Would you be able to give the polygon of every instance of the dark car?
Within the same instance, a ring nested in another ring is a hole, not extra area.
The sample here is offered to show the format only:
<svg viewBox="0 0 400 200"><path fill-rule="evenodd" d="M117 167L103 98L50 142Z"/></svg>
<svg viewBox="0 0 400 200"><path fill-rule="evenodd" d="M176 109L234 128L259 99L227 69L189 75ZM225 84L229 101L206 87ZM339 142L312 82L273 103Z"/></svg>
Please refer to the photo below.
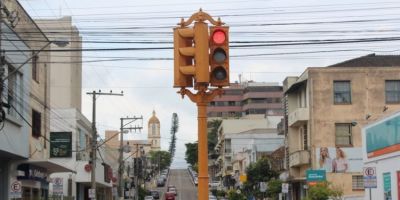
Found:
<svg viewBox="0 0 400 200"><path fill-rule="evenodd" d="M165 200L175 200L175 194L171 192L166 192L164 196L165 196Z"/></svg>
<svg viewBox="0 0 400 200"><path fill-rule="evenodd" d="M151 191L151 196L155 199L159 199L160 197L160 195L158 191Z"/></svg>

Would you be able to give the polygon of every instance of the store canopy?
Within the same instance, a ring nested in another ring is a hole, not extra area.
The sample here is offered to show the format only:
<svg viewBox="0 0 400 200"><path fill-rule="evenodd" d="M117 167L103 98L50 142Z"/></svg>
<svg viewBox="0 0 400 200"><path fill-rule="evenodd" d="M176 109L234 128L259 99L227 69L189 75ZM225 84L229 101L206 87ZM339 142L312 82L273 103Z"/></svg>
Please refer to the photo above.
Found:
<svg viewBox="0 0 400 200"><path fill-rule="evenodd" d="M25 162L24 163L33 165L47 169L48 174L55 173L70 172L75 173L77 172L71 169L61 165L53 161L49 160L29 160Z"/></svg>

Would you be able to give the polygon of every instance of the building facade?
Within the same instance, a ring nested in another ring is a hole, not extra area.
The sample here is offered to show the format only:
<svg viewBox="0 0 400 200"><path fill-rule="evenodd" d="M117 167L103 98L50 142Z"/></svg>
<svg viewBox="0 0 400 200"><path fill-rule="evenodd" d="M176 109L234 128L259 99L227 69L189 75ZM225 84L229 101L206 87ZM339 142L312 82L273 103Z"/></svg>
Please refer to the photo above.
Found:
<svg viewBox="0 0 400 200"><path fill-rule="evenodd" d="M400 56L384 56L368 55L324 68L309 68L299 77L289 77L284 81L285 128L285 141L290 187L290 195L292 200L299 200L305 196L307 187L306 174L307 169L321 169L326 171L327 181L342 189L347 199L359 199L364 197L364 192L362 170L362 151L361 128L372 120L380 118L383 114L384 110L389 113L400 109L400 99L397 95L400 91L400 76Z"/></svg>
<svg viewBox="0 0 400 200"><path fill-rule="evenodd" d="M238 118L243 117L247 115L251 115L258 114L272 116L279 116L283 115L283 111L281 102L282 94L282 87L277 83L267 83L247 82L242 83L232 83L229 88L224 88L224 94L219 97L217 97L211 102L209 104L207 108L207 115L210 120L217 118Z"/></svg>
<svg viewBox="0 0 400 200"><path fill-rule="evenodd" d="M276 127L281 118L280 116L268 116L265 118L258 116L253 116L256 118L228 119L223 120L218 131L218 142L215 148L219 155L214 164L218 166L215 176L213 173L211 178L216 179L212 176L220 177L219 178L225 188L238 187L242 184L240 177L246 176L245 170L248 165L255 162L263 156L267 156L283 145L284 138L282 135L278 135Z"/></svg>

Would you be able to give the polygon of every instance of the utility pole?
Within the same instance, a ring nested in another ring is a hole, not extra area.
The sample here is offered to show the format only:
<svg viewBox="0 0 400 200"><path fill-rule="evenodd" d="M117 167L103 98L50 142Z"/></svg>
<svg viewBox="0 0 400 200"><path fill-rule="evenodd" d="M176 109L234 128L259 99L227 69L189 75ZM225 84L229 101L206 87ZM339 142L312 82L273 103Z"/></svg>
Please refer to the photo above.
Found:
<svg viewBox="0 0 400 200"><path fill-rule="evenodd" d="M95 194L93 199L96 199L97 194L96 191L96 169L97 149L97 139L96 120L96 97L99 96L103 95L114 96L123 96L122 90L120 94L109 92L111 93L102 93L100 89L97 93L96 91L91 92L87 92L88 95L92 95L92 101L93 99L92 106L93 106L92 111L92 136L91 155L91 187L92 193L94 193Z"/></svg>
<svg viewBox="0 0 400 200"><path fill-rule="evenodd" d="M118 186L119 191L119 195L120 199L123 199L124 197L124 189L123 176L124 168L123 149L123 135L125 130L129 130L130 131L135 130L133 131L140 130L144 127L140 126L128 127L124 127L138 120L142 120L142 124L143 122L143 117L137 117L135 116L133 117L120 118L121 123L120 130L120 141L119 168L119 188ZM124 120L125 121L128 120L129 122L124 124Z"/></svg>

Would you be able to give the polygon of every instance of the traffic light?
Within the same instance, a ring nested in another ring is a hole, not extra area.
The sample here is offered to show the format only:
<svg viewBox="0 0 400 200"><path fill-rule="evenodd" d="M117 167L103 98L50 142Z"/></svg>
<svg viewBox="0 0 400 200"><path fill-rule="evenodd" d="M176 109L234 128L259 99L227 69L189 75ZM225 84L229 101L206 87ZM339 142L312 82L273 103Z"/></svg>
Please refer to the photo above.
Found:
<svg viewBox="0 0 400 200"><path fill-rule="evenodd" d="M193 28L182 27L178 27L174 28L174 87L193 87L193 81L197 84L209 84L209 59L208 52L209 48L208 37L208 27L206 23L202 22L196 22Z"/></svg>
<svg viewBox="0 0 400 200"><path fill-rule="evenodd" d="M211 26L210 29L210 65L211 69L210 78L210 82L211 86L221 87L224 86L229 86L229 27L225 26Z"/></svg>

